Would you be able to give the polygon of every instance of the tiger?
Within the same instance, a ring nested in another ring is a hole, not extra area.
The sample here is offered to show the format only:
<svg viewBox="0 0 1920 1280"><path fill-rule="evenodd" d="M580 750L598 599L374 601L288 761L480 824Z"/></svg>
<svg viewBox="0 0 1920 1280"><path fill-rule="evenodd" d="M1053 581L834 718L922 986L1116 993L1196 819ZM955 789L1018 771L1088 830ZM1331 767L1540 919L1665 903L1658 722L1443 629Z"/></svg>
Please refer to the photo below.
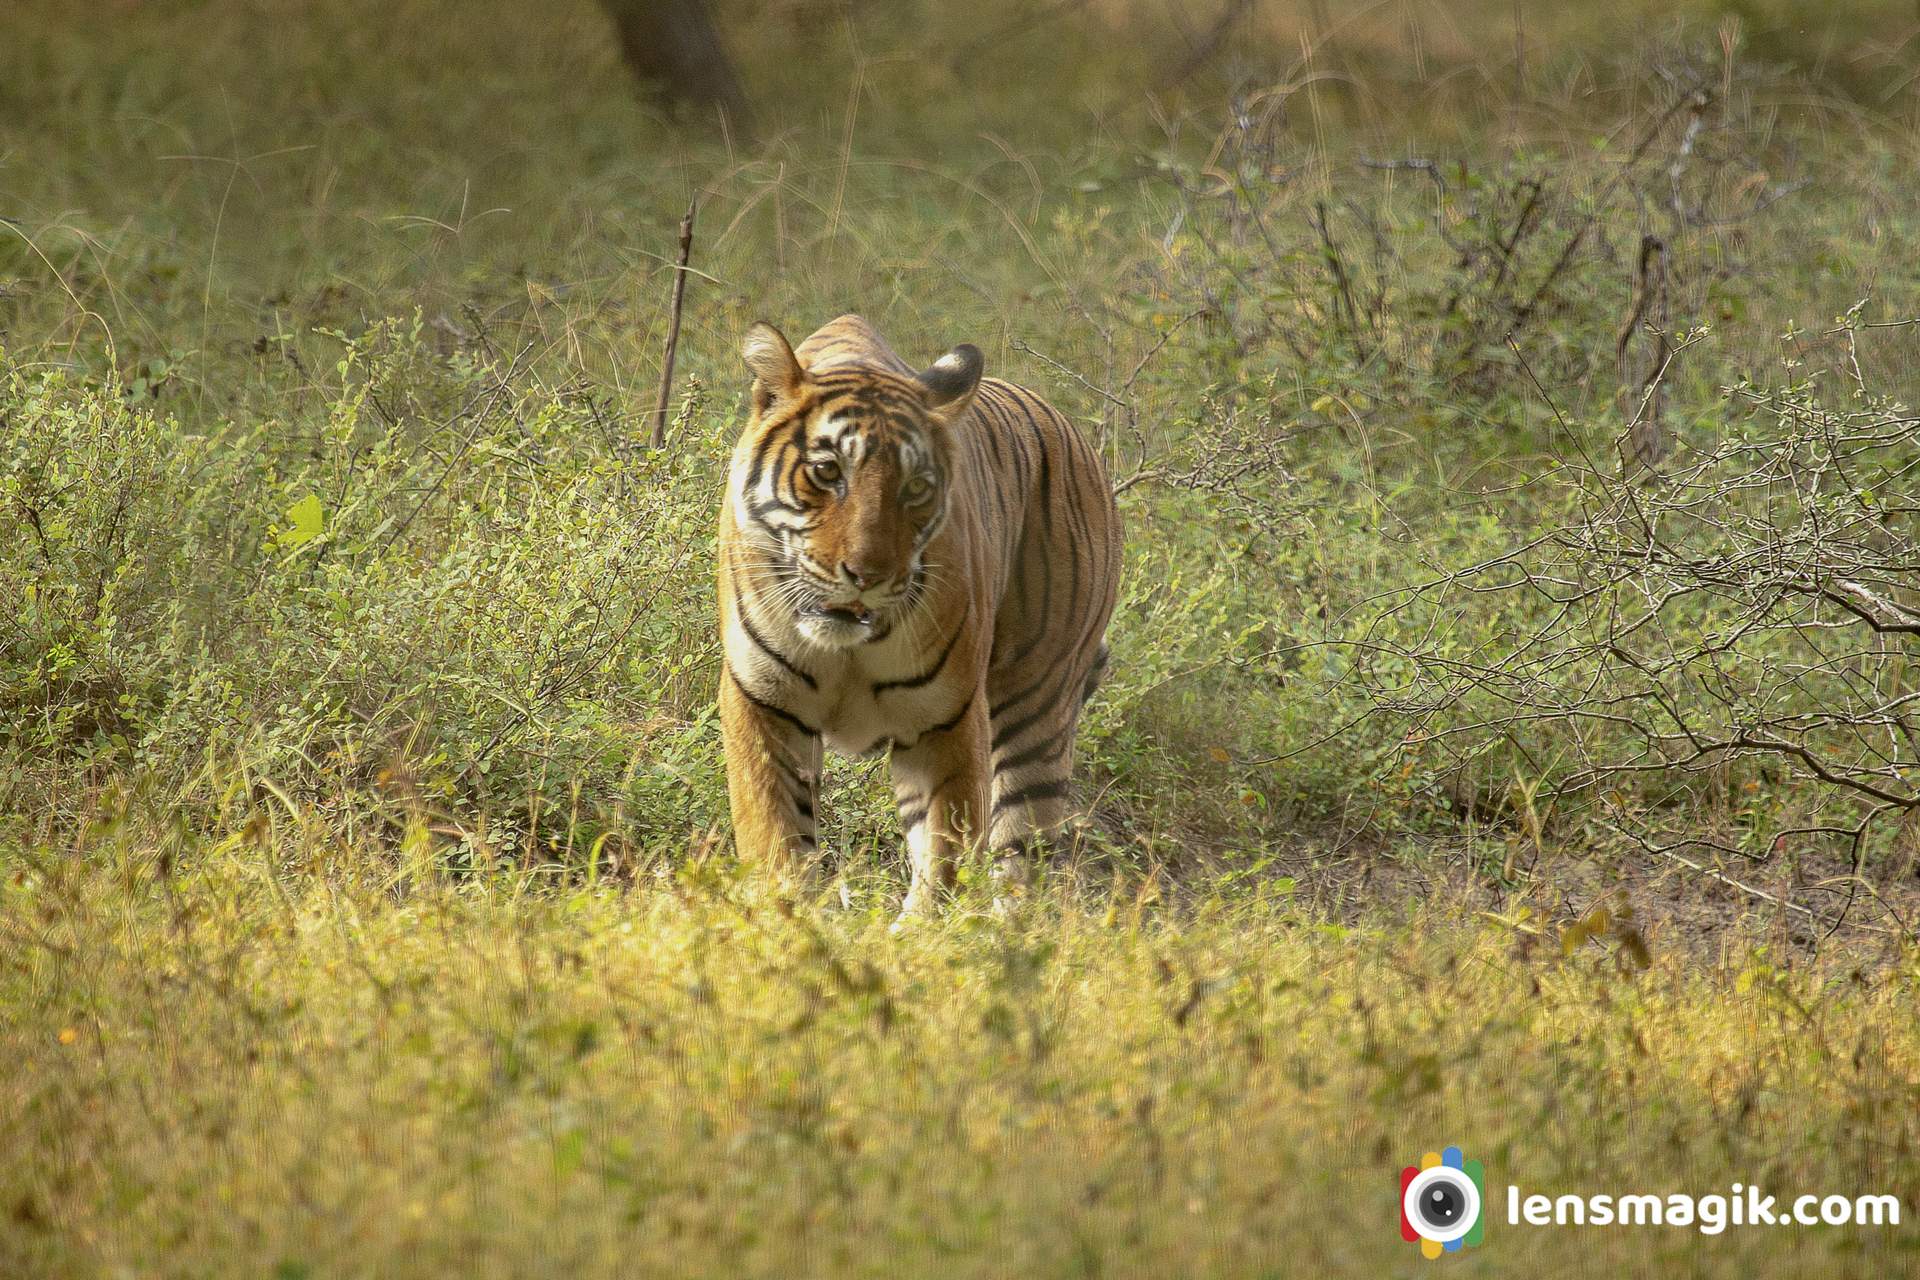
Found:
<svg viewBox="0 0 1920 1280"><path fill-rule="evenodd" d="M964 342L917 372L858 314L832 319L796 347L765 321L746 330L740 352L751 378L747 420L731 457L717 540L718 610L724 662L718 698L735 846L742 859L774 870L788 885L808 882L819 862L818 803L825 748L854 758L887 753L911 873L899 920L927 914L950 894L962 855L984 848L999 905L1026 891L1035 844L1067 821L1077 720L1108 667L1107 627L1114 608L1123 546L1117 504L1100 455L1078 429L1031 389L986 377L981 350Z"/></svg>

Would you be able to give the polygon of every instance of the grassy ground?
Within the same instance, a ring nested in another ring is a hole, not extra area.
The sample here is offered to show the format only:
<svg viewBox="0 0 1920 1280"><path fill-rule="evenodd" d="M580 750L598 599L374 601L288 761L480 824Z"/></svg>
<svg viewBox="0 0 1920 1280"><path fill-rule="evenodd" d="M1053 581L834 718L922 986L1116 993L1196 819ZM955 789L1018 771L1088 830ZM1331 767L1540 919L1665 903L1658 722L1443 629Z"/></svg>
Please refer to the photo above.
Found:
<svg viewBox="0 0 1920 1280"><path fill-rule="evenodd" d="M1681 458L1758 431L1787 403L1893 415L1912 396L1919 231L1911 5L1740 4L1260 6L1204 61L1167 7L1103 0L1036 27L1014 6L726 10L760 113L750 138L641 106L590 4L149 3L86 30L59 4L17 5L0 62L0 1056L0 1220L0 1275L890 1274L1412 1273L1427 1265L1396 1233L1397 1169L1447 1141L1485 1161L1498 1216L1461 1271L1899 1274L1919 1244L1914 821L1881 820L1852 845L1816 830L1859 822L1863 805L1766 760L1611 782L1603 803L1555 797L1599 739L1565 721L1490 719L1484 702L1408 711L1421 671L1512 646L1539 620L1503 595L1412 607L1406 588L1563 527L1591 502L1569 465L1617 450L1655 337L1632 320L1643 236L1665 245L1663 421ZM888 937L904 869L876 767L833 763L822 900L780 903L730 863L712 696L711 523L739 409L738 333L763 316L794 333L857 307L916 357L968 340L1084 422L1124 487L1128 563L1109 680L1083 729L1085 822L1020 920L987 918L971 878L946 919ZM1506 1227L1504 1188L1901 1195L1900 1228L1697 1231ZM671 447L648 451L674 223L695 194L701 203ZM1682 691L1707 715L1743 671L1804 670L1803 635L1733 636L1719 682ZM1842 663L1839 688L1905 698L1915 676L1896 642ZM1831 690L1799 681L1761 694L1789 714ZM1681 637L1718 643L1708 606L1671 620ZM1731 853L1649 853L1682 836ZM1895 443L1880 502L1911 472Z"/></svg>
<svg viewBox="0 0 1920 1280"><path fill-rule="evenodd" d="M257 845L239 840L163 877L133 831L7 888L8 936L22 960L6 973L5 1145L34 1155L0 1172L7 1217L0 1252L9 1275L897 1275L1417 1274L1427 1264L1397 1235L1397 1168L1441 1140L1487 1161L1490 1191L1724 1191L1736 1180L1784 1191L1915 1193L1913 961L1868 976L1833 965L1789 968L1760 955L1708 966L1663 957L1644 974L1440 918L1346 930L1296 908L1283 890L1213 895L1183 912L1139 894L1044 904L1010 927L965 904L937 927L897 940L877 899L822 919L761 900L711 860L646 890L616 895L504 875L452 889L426 878L408 890L346 870L321 883L264 869ZM1512 1228L1497 1217L1463 1271L1568 1273L1596 1258L1627 1274L1900 1274L1914 1258L1912 1228L1694 1231Z"/></svg>

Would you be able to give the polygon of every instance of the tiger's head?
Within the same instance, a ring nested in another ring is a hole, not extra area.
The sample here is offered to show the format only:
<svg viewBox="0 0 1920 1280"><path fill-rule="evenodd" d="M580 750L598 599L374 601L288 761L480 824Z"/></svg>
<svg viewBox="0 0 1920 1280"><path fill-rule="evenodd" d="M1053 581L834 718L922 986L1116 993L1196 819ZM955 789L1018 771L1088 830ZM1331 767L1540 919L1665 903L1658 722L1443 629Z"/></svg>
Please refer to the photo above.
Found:
<svg viewBox="0 0 1920 1280"><path fill-rule="evenodd" d="M948 428L970 405L984 367L979 349L963 343L917 375L863 367L805 368L779 330L760 322L744 335L742 358L754 376L750 417L734 456L730 498L737 527L772 563L754 593L792 611L801 635L823 647L850 647L885 635L895 617L912 608L926 587L925 551L947 518L955 455Z"/></svg>

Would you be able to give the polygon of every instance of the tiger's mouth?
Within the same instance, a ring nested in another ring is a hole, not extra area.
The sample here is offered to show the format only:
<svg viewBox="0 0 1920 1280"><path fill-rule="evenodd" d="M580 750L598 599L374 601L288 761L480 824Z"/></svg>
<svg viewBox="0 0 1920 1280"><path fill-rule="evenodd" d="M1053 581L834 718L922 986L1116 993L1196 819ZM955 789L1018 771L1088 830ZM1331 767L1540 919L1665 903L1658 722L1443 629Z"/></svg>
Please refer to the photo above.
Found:
<svg viewBox="0 0 1920 1280"><path fill-rule="evenodd" d="M795 620L800 633L815 644L835 649L852 648L883 638L890 631L885 621L886 610L858 601L832 602L820 600L802 606L796 611Z"/></svg>
<svg viewBox="0 0 1920 1280"><path fill-rule="evenodd" d="M800 611L803 618L847 625L871 627L877 619L876 611L861 603L856 601L845 604L833 604L819 603L805 607Z"/></svg>
<svg viewBox="0 0 1920 1280"><path fill-rule="evenodd" d="M806 559L795 557L796 576L807 581L806 587L798 591L792 605L794 619L803 633L819 643L836 647L857 645L884 637L902 613L916 606L923 570L917 562L905 580L895 580L855 592L848 583L827 581Z"/></svg>

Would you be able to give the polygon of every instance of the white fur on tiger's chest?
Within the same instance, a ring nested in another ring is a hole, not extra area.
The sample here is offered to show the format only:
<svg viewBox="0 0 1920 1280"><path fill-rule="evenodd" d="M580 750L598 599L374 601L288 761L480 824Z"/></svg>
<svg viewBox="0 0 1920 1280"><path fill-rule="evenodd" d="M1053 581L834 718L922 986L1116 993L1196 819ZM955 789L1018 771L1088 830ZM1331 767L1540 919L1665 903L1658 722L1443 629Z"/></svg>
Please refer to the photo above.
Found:
<svg viewBox="0 0 1920 1280"><path fill-rule="evenodd" d="M776 624L767 638L803 675L784 669L741 634L730 648L747 660L741 673L755 695L784 709L818 731L830 749L845 756L863 756L895 742L908 746L929 729L953 720L970 692L957 668L942 667L932 679L924 679L942 656L937 648L931 656L916 641L913 625L902 622L885 638L869 645L831 649L805 643L793 629Z"/></svg>
<svg viewBox="0 0 1920 1280"><path fill-rule="evenodd" d="M927 730L952 720L964 695L948 671L923 684L910 684L924 675L934 659L898 631L874 645L817 655L819 726L828 748L846 755L863 755L894 741L908 746Z"/></svg>

